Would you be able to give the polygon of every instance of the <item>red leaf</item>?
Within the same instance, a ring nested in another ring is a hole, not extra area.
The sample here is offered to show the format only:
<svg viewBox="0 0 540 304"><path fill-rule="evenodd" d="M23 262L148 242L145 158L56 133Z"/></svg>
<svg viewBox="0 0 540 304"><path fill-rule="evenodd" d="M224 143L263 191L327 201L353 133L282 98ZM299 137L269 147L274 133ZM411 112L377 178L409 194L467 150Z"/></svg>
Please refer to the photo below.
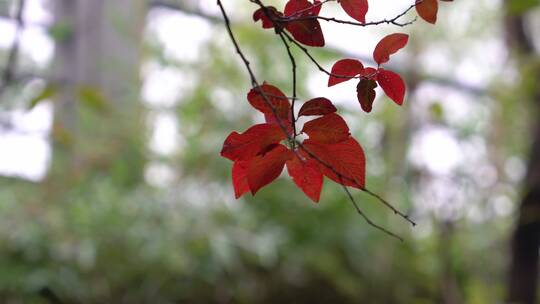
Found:
<svg viewBox="0 0 540 304"><path fill-rule="evenodd" d="M361 23L365 23L365 18L366 14L368 11L368 1L366 0L339 0L340 3L345 12L351 17Z"/></svg>
<svg viewBox="0 0 540 304"><path fill-rule="evenodd" d="M250 159L246 161L238 161L234 162L232 169L232 177L233 185L235 192L235 198L237 199L245 193L249 191L249 187L247 177L248 168L250 163Z"/></svg>
<svg viewBox="0 0 540 304"><path fill-rule="evenodd" d="M276 110L278 117L286 122L290 120L291 113L290 112L290 103L287 97L281 90L274 86L266 83L258 87L251 89L247 96L247 98L251 105L262 113L273 116L272 106ZM263 94L267 97L265 100ZM271 106L267 103L269 102Z"/></svg>
<svg viewBox="0 0 540 304"><path fill-rule="evenodd" d="M388 61L390 56L395 53L406 45L408 41L408 35L400 33L395 33L389 35L385 37L381 40L379 42L374 50L373 55L374 60L380 65Z"/></svg>
<svg viewBox="0 0 540 304"><path fill-rule="evenodd" d="M362 79L357 86L357 97L360 104L363 110L368 113L371 112L373 103L376 95L375 88L377 87L377 83L373 80Z"/></svg>
<svg viewBox="0 0 540 304"><path fill-rule="evenodd" d="M433 24L435 24L437 19L438 5L438 1L436 0L419 0L416 5L415 7L417 12L419 16L427 22Z"/></svg>
<svg viewBox="0 0 540 304"><path fill-rule="evenodd" d="M285 27L297 41L309 46L320 47L324 46L325 43L324 38L320 24L318 20L310 17L314 17L318 15L321 7L320 5L315 5L306 0L289 0L285 7L284 13L286 17L290 17L293 19L301 18L297 20L288 21Z"/></svg>
<svg viewBox="0 0 540 304"><path fill-rule="evenodd" d="M309 198L315 202L319 201L322 188L323 184L323 176L316 161L313 159L308 159L304 161L295 156L290 160L286 162L288 172L294 182Z"/></svg>
<svg viewBox="0 0 540 304"><path fill-rule="evenodd" d="M330 100L326 98L318 97L320 98L315 98L308 101L303 104L299 112L298 116L306 116L319 115L323 115L336 112L337 110Z"/></svg>
<svg viewBox="0 0 540 304"><path fill-rule="evenodd" d="M269 145L277 143L287 137L278 126L271 124L259 124L251 127L243 133L232 132L225 140L221 153L222 156L234 161L241 160L246 160L258 154Z"/></svg>
<svg viewBox="0 0 540 304"><path fill-rule="evenodd" d="M294 154L284 146L279 144L274 147L269 151L262 155L257 156L251 160L247 174L247 179L250 190L253 195L261 188L270 183L278 177L282 171L286 161L292 158Z"/></svg>
<svg viewBox="0 0 540 304"><path fill-rule="evenodd" d="M254 12L253 16L253 20L256 22L259 20L263 21L262 22L262 27L266 29L268 28L272 28L274 27L274 23L265 13L263 8L260 8ZM274 19L278 19L284 15L275 8L275 7L271 6L267 6L266 9L269 16Z"/></svg>
<svg viewBox="0 0 540 304"><path fill-rule="evenodd" d="M338 183L346 186L350 186L361 189L365 187L365 156L362 148L354 138L350 137L346 140L338 143L330 144L324 144L313 141L309 139L303 142L303 147L313 154L325 164L319 163L319 167L325 176ZM306 157L310 157L306 151L301 149L300 153ZM328 166L332 168L331 170Z"/></svg>
<svg viewBox="0 0 540 304"><path fill-rule="evenodd" d="M312 3L306 0L289 0L286 5L284 10L284 14L288 17L311 16L317 16L320 11L322 6L320 1L317 0Z"/></svg>
<svg viewBox="0 0 540 304"><path fill-rule="evenodd" d="M343 59L336 62L333 66L331 72L328 83L328 87L335 85L339 83L347 81L351 79L355 76L364 73L364 68L363 64L359 61L354 59ZM345 77L336 77L332 75L347 76ZM345 78L349 76L350 78Z"/></svg>
<svg viewBox="0 0 540 304"><path fill-rule="evenodd" d="M386 95L399 105L402 105L404 98L406 87L405 89L405 84L400 75L394 72L380 68L377 77L377 81L381 87L384 91Z"/></svg>
<svg viewBox="0 0 540 304"><path fill-rule="evenodd" d="M342 141L347 139L350 135L348 126L344 120L338 114L332 113L305 123L302 132L306 133L311 140L321 143L334 143Z"/></svg>

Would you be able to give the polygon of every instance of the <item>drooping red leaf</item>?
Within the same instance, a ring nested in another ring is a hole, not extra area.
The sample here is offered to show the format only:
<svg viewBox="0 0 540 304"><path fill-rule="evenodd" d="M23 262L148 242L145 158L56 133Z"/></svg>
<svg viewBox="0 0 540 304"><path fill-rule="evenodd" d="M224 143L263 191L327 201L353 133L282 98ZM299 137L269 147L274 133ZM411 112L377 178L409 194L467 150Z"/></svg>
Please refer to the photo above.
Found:
<svg viewBox="0 0 540 304"><path fill-rule="evenodd" d="M232 132L225 140L221 153L222 156L234 161L241 160L246 160L256 155L269 145L277 143L287 137L280 128L279 126L265 123L267 124L258 124L251 127L243 133Z"/></svg>
<svg viewBox="0 0 540 304"><path fill-rule="evenodd" d="M366 79L362 79L357 86L357 97L362 109L367 113L371 112L373 103L376 95L375 88L377 87L377 83L373 80Z"/></svg>
<svg viewBox="0 0 540 304"><path fill-rule="evenodd" d="M350 186L361 189L365 187L365 155L363 150L359 143L354 138L350 137L346 140L338 143L330 144L325 144L316 142L309 139L303 142L304 148L316 156L317 158L325 164L318 163L323 174L332 180L338 183L346 186ZM308 152L301 149L300 152L304 157L310 157Z"/></svg>
<svg viewBox="0 0 540 304"><path fill-rule="evenodd" d="M364 68L363 64L359 61L354 59L343 59L336 62L333 66L331 70L331 74L328 81L328 88L339 83L347 81L351 79L355 76L364 73ZM345 77L337 77L333 75L343 76Z"/></svg>
<svg viewBox="0 0 540 304"><path fill-rule="evenodd" d="M350 135L348 126L344 120L339 115L334 113L331 113L305 123L302 132L307 134L311 140L321 143L336 143L347 139Z"/></svg>
<svg viewBox="0 0 540 304"><path fill-rule="evenodd" d="M253 195L261 188L270 183L278 177L282 171L286 161L290 159L294 156L293 152L286 148L284 145L279 144L274 146L271 150L261 155L256 156L251 161L247 173L247 180L250 190Z"/></svg>
<svg viewBox="0 0 540 304"><path fill-rule="evenodd" d="M290 103L287 97L281 90L274 86L265 83L261 85L250 90L247 96L248 100L252 106L261 112L268 115L273 116L274 112L272 111L272 107L274 108L279 118L285 121L290 121ZM266 96L266 99L263 97ZM268 101L270 104L269 106Z"/></svg>
<svg viewBox="0 0 540 304"><path fill-rule="evenodd" d="M339 0L340 3L343 9L349 16L358 21L361 23L365 23L365 18L366 14L368 11L368 1L366 0Z"/></svg>
<svg viewBox="0 0 540 304"><path fill-rule="evenodd" d="M254 12L253 17L253 19L256 23L259 19L260 20L262 21L262 27L266 29L268 28L272 28L275 26L273 21L269 18L268 17L263 8L260 8ZM284 15L275 8L276 7L270 6L266 6L266 11L271 18L275 20L278 19Z"/></svg>
<svg viewBox="0 0 540 304"><path fill-rule="evenodd" d="M427 22L433 24L435 24L437 19L438 5L438 0L418 0L415 7L417 12L419 16Z"/></svg>
<svg viewBox="0 0 540 304"><path fill-rule="evenodd" d="M248 168L251 160L246 160L244 161L238 161L234 162L232 169L232 180L235 193L235 198L237 199L243 195L244 193L249 192L249 187L247 177Z"/></svg>
<svg viewBox="0 0 540 304"><path fill-rule="evenodd" d="M301 160L296 156L286 162L287 170L293 181L309 198L315 202L319 201L322 188L323 184L323 176L316 161L313 159Z"/></svg>
<svg viewBox="0 0 540 304"><path fill-rule="evenodd" d="M298 116L302 116L323 115L333 113L337 111L337 110L330 100L326 98L320 97L319 98L315 98L308 101L304 103L300 109Z"/></svg>
<svg viewBox="0 0 540 304"><path fill-rule="evenodd" d="M387 96L393 100L397 105L402 105L404 99L405 91L406 91L405 84L400 75L394 72L380 68L377 77L377 81Z"/></svg>
<svg viewBox="0 0 540 304"><path fill-rule="evenodd" d="M374 60L380 65L388 61L390 56L395 53L406 45L408 41L408 35L401 33L395 33L389 35L385 37L381 40L379 42L374 50L373 55Z"/></svg>
<svg viewBox="0 0 540 304"><path fill-rule="evenodd" d="M317 16L321 7L318 3L319 1L313 4L306 0L289 0L286 5L284 11L285 17L289 17L293 20L286 23L285 27L297 41L309 46L320 47L325 45L324 36L319 21L315 18L310 18Z"/></svg>

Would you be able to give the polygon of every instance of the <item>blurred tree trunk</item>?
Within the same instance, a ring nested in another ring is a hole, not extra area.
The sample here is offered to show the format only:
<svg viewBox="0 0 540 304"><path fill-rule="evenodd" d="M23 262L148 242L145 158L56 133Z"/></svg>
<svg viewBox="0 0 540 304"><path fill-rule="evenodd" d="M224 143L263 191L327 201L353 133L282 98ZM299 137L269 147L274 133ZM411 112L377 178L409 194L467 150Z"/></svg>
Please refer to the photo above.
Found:
<svg viewBox="0 0 540 304"><path fill-rule="evenodd" d="M142 37L146 6L146 0L54 0L55 23L53 34L56 44L56 50L54 68L54 78L57 82L58 92L55 107L55 121L53 135L55 143L51 177L67 175L77 181L98 175L106 175L123 184L134 184L141 180L143 161L143 140L140 115L139 90L140 86L139 75Z"/></svg>
<svg viewBox="0 0 540 304"><path fill-rule="evenodd" d="M534 124L531 136L531 145L526 177L524 183L524 195L519 210L519 214L511 245L511 262L509 276L509 290L508 299L510 303L536 303L537 294L540 234L540 86L535 85L531 97L533 104L533 112L532 116ZM523 15L513 15L509 12L507 4L506 32L508 47L517 53L518 62L522 65L535 64L532 74L525 77L534 77L534 83L540 83L540 69L538 65L533 44L527 34Z"/></svg>

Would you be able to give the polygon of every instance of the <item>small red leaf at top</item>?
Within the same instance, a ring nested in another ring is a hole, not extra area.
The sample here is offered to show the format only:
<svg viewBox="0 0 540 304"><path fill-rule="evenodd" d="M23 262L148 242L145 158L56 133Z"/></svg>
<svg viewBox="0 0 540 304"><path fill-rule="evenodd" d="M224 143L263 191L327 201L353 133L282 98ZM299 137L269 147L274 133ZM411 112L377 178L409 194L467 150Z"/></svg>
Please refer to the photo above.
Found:
<svg viewBox="0 0 540 304"><path fill-rule="evenodd" d="M357 86L357 97L362 109L367 113L371 112L373 103L376 95L375 88L377 87L377 83L373 80L367 79L362 79Z"/></svg>
<svg viewBox="0 0 540 304"><path fill-rule="evenodd" d="M287 137L280 128L279 126L271 124L259 124L251 127L243 133L232 132L225 140L221 153L222 156L234 161L241 160L246 160L253 157L270 145L277 143Z"/></svg>
<svg viewBox="0 0 540 304"><path fill-rule="evenodd" d="M251 160L247 160L245 161L238 161L234 162L232 169L232 177L233 185L235 193L235 198L237 199L243 195L244 193L249 192L249 187L247 177L247 173L249 165Z"/></svg>
<svg viewBox="0 0 540 304"><path fill-rule="evenodd" d="M405 91L406 91L405 84L400 75L394 72L380 68L377 77L377 81L387 96L393 100L397 105L402 105L404 99Z"/></svg>
<svg viewBox="0 0 540 304"><path fill-rule="evenodd" d="M320 97L319 98L315 98L308 101L304 103L300 109L298 116L302 116L323 115L333 113L337 111L337 110L330 100L326 98Z"/></svg>
<svg viewBox="0 0 540 304"><path fill-rule="evenodd" d="M300 160L297 156L295 156L286 162L287 170L293 181L309 198L315 202L319 201L322 188L323 184L323 176L315 159Z"/></svg>
<svg viewBox="0 0 540 304"><path fill-rule="evenodd" d="M254 12L253 16L253 20L256 22L259 20L263 21L262 22L262 27L266 29L269 28L273 28L274 26L274 22L269 18L268 17L263 8L260 8ZM276 7L270 6L266 6L266 11L270 17L274 19L278 19L284 15L275 8Z"/></svg>
<svg viewBox="0 0 540 304"><path fill-rule="evenodd" d="M290 103L287 97L281 90L274 86L264 83L266 84L261 85L250 90L247 96L248 100L252 106L261 112L265 114L272 115L274 114L272 108L274 108L279 118L286 121L290 121Z"/></svg>
<svg viewBox="0 0 540 304"><path fill-rule="evenodd" d="M418 0L415 7L417 12L419 16L427 22L433 24L435 24L437 19L438 5L438 0Z"/></svg>
<svg viewBox="0 0 540 304"><path fill-rule="evenodd" d="M350 186L361 189L365 187L365 155L363 150L359 143L354 138L350 137L346 140L338 143L330 144L324 144L313 141L309 139L303 142L303 147L319 159L318 165L323 174L332 180L338 183L346 186ZM304 157L309 158L309 153L300 148L300 152Z"/></svg>
<svg viewBox="0 0 540 304"><path fill-rule="evenodd" d="M315 18L318 14L321 7L318 1L314 4L313 4L306 0L289 0L285 7L284 13L286 18L289 17L293 20L286 23L285 27L297 41L309 46L320 47L325 45L324 36L319 21Z"/></svg>
<svg viewBox="0 0 540 304"><path fill-rule="evenodd" d="M390 56L395 53L406 45L408 41L408 35L401 33L395 33L387 36L380 40L373 52L373 58L379 65L384 63L388 61Z"/></svg>
<svg viewBox="0 0 540 304"><path fill-rule="evenodd" d="M334 113L331 113L305 123L302 132L307 134L311 140L321 143L334 143L342 141L347 139L350 135L348 126L344 120L339 115Z"/></svg>
<svg viewBox="0 0 540 304"><path fill-rule="evenodd" d="M340 3L343 9L349 16L358 21L361 23L365 23L365 17L368 11L368 1L366 0L339 0Z"/></svg>
<svg viewBox="0 0 540 304"><path fill-rule="evenodd" d="M322 6L320 0L315 0L313 4L307 0L289 0L286 4L284 11L285 16L289 17L310 16L317 16L320 11Z"/></svg>
<svg viewBox="0 0 540 304"><path fill-rule="evenodd" d="M259 189L270 183L278 177L282 171L286 161L290 159L294 156L293 152L286 148L285 146L278 144L269 151L262 155L259 155L252 159L249 165L247 176L247 181L252 194L254 195Z"/></svg>
<svg viewBox="0 0 540 304"><path fill-rule="evenodd" d="M363 64L359 61L354 59L343 59L336 62L333 66L331 70L331 74L328 83L328 87L335 85L339 83L347 81L351 79L357 75L364 73L364 68ZM343 77L335 77L337 76L345 76Z"/></svg>

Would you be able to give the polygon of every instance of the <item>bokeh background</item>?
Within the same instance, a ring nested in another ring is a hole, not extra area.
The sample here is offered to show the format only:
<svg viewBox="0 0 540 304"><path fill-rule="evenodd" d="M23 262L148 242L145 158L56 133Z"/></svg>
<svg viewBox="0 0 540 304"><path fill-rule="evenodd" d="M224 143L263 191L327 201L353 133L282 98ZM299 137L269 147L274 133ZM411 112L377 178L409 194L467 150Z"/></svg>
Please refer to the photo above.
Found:
<svg viewBox="0 0 540 304"><path fill-rule="evenodd" d="M355 212L340 187L326 179L320 204L313 204L284 176L258 193L235 201L230 176L231 163L218 155L224 138L233 130L242 131L263 118L246 103L249 79L232 47L214 0L0 0L0 303L504 303L510 290L517 294L536 289L540 193L540 132L535 126L540 120L540 2L536 0L489 0L440 2L439 22L434 27L420 20L404 28L388 25L363 28L323 22L328 47L311 51L327 69L339 58L358 58L368 65L376 42L390 32L410 33L410 44L392 59L388 68L399 72L407 82L408 95L402 108L379 93L371 115L361 112L352 82L327 89L327 78L297 50L300 100L321 96L334 100L367 154L367 186L410 215L419 224L413 228L369 196L356 190L353 194L370 218L405 237L403 244L369 226ZM245 0L223 0L233 23L233 29L260 79L291 91L290 66L279 38L250 20L256 6ZM368 21L396 16L412 3L406 0L371 0ZM347 18L336 3L327 3L321 14ZM286 1L267 1L281 9ZM511 245L522 236L525 245ZM415 19L414 10L402 19Z"/></svg>

